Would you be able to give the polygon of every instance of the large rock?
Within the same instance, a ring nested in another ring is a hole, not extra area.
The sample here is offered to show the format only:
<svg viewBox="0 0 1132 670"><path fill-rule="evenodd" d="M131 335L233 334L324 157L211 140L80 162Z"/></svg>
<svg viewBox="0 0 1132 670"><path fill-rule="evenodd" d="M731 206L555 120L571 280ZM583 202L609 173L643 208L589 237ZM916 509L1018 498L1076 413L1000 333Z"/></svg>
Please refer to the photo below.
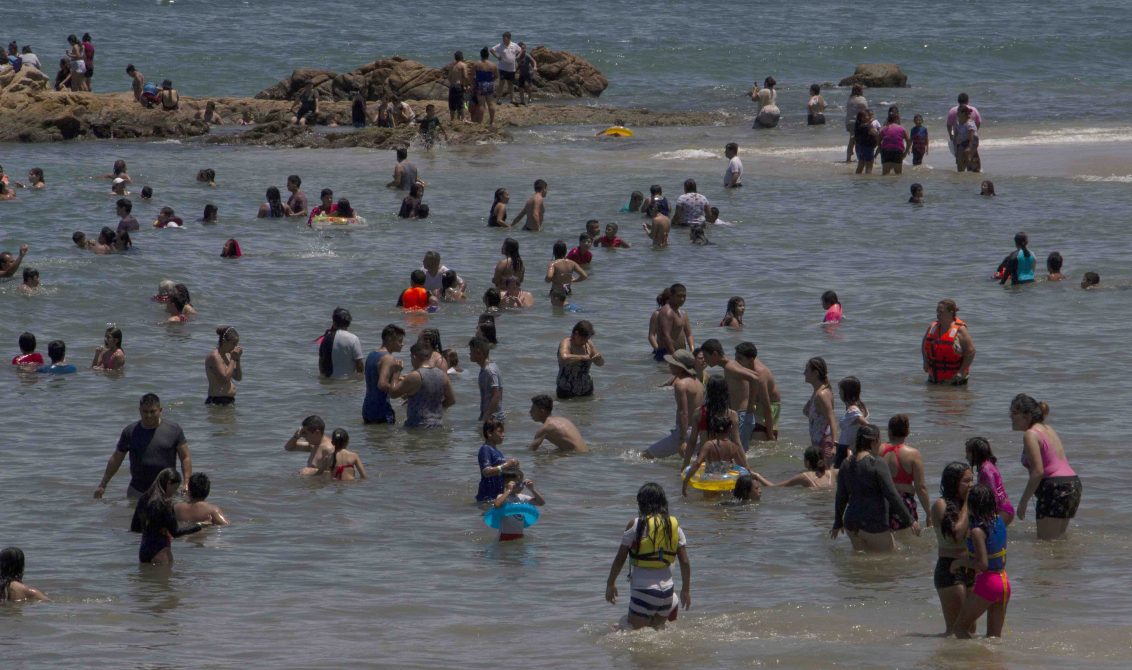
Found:
<svg viewBox="0 0 1132 670"><path fill-rule="evenodd" d="M907 87L907 76L897 64L859 64L856 68L854 74L841 80L838 86L850 86L856 84L861 84L868 87L881 88Z"/></svg>
<svg viewBox="0 0 1132 670"><path fill-rule="evenodd" d="M24 76L22 71L19 77L0 90L0 141L45 142L89 138L105 139L197 136L208 132L208 125L195 119L190 109L168 112L143 108L134 101L131 94L100 95L40 89L24 90L19 87L31 86L36 76Z"/></svg>
<svg viewBox="0 0 1132 670"><path fill-rule="evenodd" d="M533 79L534 86L541 94L582 97L598 97L608 86L608 80L594 66L584 59L565 51L552 51L541 45L532 50L531 54L536 60L538 72Z"/></svg>
<svg viewBox="0 0 1132 670"><path fill-rule="evenodd" d="M308 84L313 86L321 101L350 101L360 90L368 101L397 96L405 100L447 100L447 68L433 68L418 62L398 56L373 61L348 73L340 74L325 70L299 69L275 85L256 94L255 98L271 100L296 100ZM586 60L564 51L553 52L542 45L531 51L538 65L538 72L532 82L535 89L544 95L556 96L597 97L608 85L608 80Z"/></svg>

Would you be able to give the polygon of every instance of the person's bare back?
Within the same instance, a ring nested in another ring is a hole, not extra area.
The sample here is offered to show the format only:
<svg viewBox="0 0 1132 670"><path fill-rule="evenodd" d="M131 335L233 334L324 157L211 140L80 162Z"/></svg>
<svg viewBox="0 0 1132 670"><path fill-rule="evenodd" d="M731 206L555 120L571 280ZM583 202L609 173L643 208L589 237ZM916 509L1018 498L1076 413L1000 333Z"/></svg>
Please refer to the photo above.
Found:
<svg viewBox="0 0 1132 670"><path fill-rule="evenodd" d="M196 501L194 502L183 502L175 504L175 512L178 522L186 524L195 523L207 523L215 525L225 525L229 523L218 506L204 501Z"/></svg>
<svg viewBox="0 0 1132 670"><path fill-rule="evenodd" d="M757 382L757 375L751 370L743 366L735 360L728 359L724 366L724 379L728 386L730 400L729 405L730 409L740 412L753 410L754 404L754 386Z"/></svg>
<svg viewBox="0 0 1132 670"><path fill-rule="evenodd" d="M558 416L549 416L536 434L536 443L532 451L536 450L543 439L547 440L556 447L559 452L570 451L577 453L588 453L588 448L578 429L574 423L568 419Z"/></svg>
<svg viewBox="0 0 1132 670"><path fill-rule="evenodd" d="M527 199L523 209L518 216L517 221L522 218L526 218L523 228L525 230L537 232L542 230L545 208L544 199L540 193L535 193Z"/></svg>

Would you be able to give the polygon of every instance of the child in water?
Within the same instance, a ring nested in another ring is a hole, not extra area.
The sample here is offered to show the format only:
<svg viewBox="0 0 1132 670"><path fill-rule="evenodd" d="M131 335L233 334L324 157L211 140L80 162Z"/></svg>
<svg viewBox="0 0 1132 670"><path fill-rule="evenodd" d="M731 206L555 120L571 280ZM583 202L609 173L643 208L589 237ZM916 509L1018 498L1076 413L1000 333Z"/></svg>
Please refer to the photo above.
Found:
<svg viewBox="0 0 1132 670"><path fill-rule="evenodd" d="M1098 286L1100 281L1100 277L1098 273L1094 272L1086 272L1083 277L1081 284L1081 289L1089 289Z"/></svg>
<svg viewBox="0 0 1132 670"><path fill-rule="evenodd" d="M224 516L221 510L217 505L206 502L211 486L210 480L207 474L202 472L196 472L190 476L188 488L189 502L179 502L174 505L174 510L177 521L182 524L201 523L212 525L228 525L228 521Z"/></svg>
<svg viewBox="0 0 1132 670"><path fill-rule="evenodd" d="M621 544L612 564L607 581L605 597L608 602L616 605L618 590L615 583L627 558L630 563L630 595L628 623L634 630L649 626L655 629L663 629L667 620L675 620L677 614L671 565L678 560L680 564L682 587L679 595L681 605L690 609L690 585L691 569L686 550L686 537L676 518L669 514L666 496L661 486L651 482L643 485L637 493L638 517L629 522L621 538Z"/></svg>
<svg viewBox="0 0 1132 670"><path fill-rule="evenodd" d="M830 290L823 293L821 298L823 307L826 311L823 320L824 323L838 323L842 320L843 312L842 306L835 291Z"/></svg>
<svg viewBox="0 0 1132 670"><path fill-rule="evenodd" d="M521 470L516 469L504 471L502 475L504 483L504 490L495 500L493 504L495 508L500 508L509 503L529 503L539 506L543 506L546 500L535 490L533 481L524 478ZM522 517L517 515L503 517L499 530L499 542L522 539L524 526ZM525 488L530 493L522 493Z"/></svg>
<svg viewBox="0 0 1132 670"><path fill-rule="evenodd" d="M761 499L761 490L752 475L748 474L744 474L737 478L732 493L732 498L721 502L720 505L733 506L738 506L757 501Z"/></svg>
<svg viewBox="0 0 1132 670"><path fill-rule="evenodd" d="M365 469L358 454L347 449L349 442L349 434L343 429L334 429L330 439L335 450L318 469L318 474L329 471L334 480L345 481L352 481L358 478L365 479L366 475Z"/></svg>
<svg viewBox="0 0 1132 670"><path fill-rule="evenodd" d="M216 187L215 178L215 171L209 167L198 171L196 178L196 182L206 184L211 187Z"/></svg>
<svg viewBox="0 0 1132 670"><path fill-rule="evenodd" d="M631 245L617 236L619 226L615 223L608 223L605 228L605 234L594 241L595 246L610 248L629 248Z"/></svg>
<svg viewBox="0 0 1132 670"><path fill-rule="evenodd" d="M1046 264L1048 273L1047 278L1050 281L1060 281L1066 278L1061 271L1063 263L1063 258L1059 252L1055 251L1049 254Z"/></svg>
<svg viewBox="0 0 1132 670"><path fill-rule="evenodd" d="M974 587L968 594L953 627L956 637L967 640L971 637L971 630L983 613L987 613L986 637L1001 637L1007 608L1012 592L1006 571L1007 531L1004 521L997 513L995 493L985 485L975 485L968 494L967 503L969 519L969 530L967 536L967 557L954 560L950 567L951 572L956 573L963 569L970 569L976 572Z"/></svg>
<svg viewBox="0 0 1132 670"><path fill-rule="evenodd" d="M33 295L38 291L40 284L40 274L38 270L34 268L25 268L22 275L23 279L22 283L18 288L19 292L24 295Z"/></svg>
<svg viewBox="0 0 1132 670"><path fill-rule="evenodd" d="M912 148L913 165L921 165L925 156L928 155L929 147L929 136L927 128L923 126L923 119L922 115L918 114L914 116L914 126L910 131L910 137Z"/></svg>
<svg viewBox="0 0 1132 670"><path fill-rule="evenodd" d="M975 437L967 440L965 444L966 458L977 476L977 483L986 486L995 493L998 514L1002 517L1005 524L1009 525L1015 517L1015 509L1010 501L1003 484L1001 475L997 467L997 460L992 451L988 440L982 437Z"/></svg>
<svg viewBox="0 0 1132 670"><path fill-rule="evenodd" d="M922 183L913 183L910 187L910 197L908 201L911 204L923 204L924 194Z"/></svg>
<svg viewBox="0 0 1132 670"><path fill-rule="evenodd" d="M743 298L738 296L733 296L728 301L725 315L720 323L720 327L743 328L743 316L745 312L745 302Z"/></svg>
<svg viewBox="0 0 1132 670"><path fill-rule="evenodd" d="M8 547L0 551L0 602L15 602L27 600L44 601L50 601L40 590L22 583L25 565L25 555L18 547Z"/></svg>

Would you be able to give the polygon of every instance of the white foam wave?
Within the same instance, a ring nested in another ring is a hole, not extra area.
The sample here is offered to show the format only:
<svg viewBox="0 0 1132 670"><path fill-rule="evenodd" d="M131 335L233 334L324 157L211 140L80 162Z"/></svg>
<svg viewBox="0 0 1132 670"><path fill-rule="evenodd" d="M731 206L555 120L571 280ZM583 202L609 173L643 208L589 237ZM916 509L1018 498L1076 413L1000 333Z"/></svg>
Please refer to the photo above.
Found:
<svg viewBox="0 0 1132 670"><path fill-rule="evenodd" d="M652 160L676 160L699 159L721 159L722 155L714 152L698 149L681 149L683 150L670 151L657 153L650 157Z"/></svg>
<svg viewBox="0 0 1132 670"><path fill-rule="evenodd" d="M1083 175L1076 177L1077 180L1089 182L1103 182L1126 183L1132 183L1132 175L1111 175L1107 176L1089 175Z"/></svg>

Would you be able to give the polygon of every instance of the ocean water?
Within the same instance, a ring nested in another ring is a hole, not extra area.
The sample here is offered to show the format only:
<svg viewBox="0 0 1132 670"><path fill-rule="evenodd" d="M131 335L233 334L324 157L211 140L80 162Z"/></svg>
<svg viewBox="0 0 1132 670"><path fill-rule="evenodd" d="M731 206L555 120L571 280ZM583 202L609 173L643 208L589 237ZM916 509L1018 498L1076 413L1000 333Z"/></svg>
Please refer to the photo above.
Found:
<svg viewBox="0 0 1132 670"><path fill-rule="evenodd" d="M0 667L494 667L509 661L542 667L1090 667L1128 667L1132 611L1126 579L1132 543L1125 436L1127 312L1132 125L1122 116L1129 100L1129 10L1119 3L907 5L881 16L818 1L759 11L669 3L616 13L597 3L514 4L503 14L439 1L419 12L347 3L174 3L76 2L64 10L33 3L5 16L8 34L45 55L61 49L67 32L93 32L98 50L95 90L125 90L124 62L176 83L184 94L249 95L303 65L343 70L397 52L439 65L454 47L469 51L507 27L520 39L575 51L594 61L612 81L601 103L728 112L734 121L719 126L640 129L631 142L594 141L592 127L516 128L513 143L413 150L433 215L428 221L397 220L398 195L384 189L394 162L392 152L271 149L170 141L3 146L1 164L17 180L35 165L48 174L49 189L0 204L0 248L32 247L25 264L42 273L41 295L21 297L13 280L0 281L0 340L14 356L20 332L65 341L80 374L51 380L5 370L0 388L0 545L20 545L28 556L26 581L51 594L53 604L0 607ZM825 356L833 377L858 376L875 422L907 412L934 498L940 471L974 434L989 438L1015 504L1025 484L1020 435L1009 430L1008 402L1019 391L1045 400L1086 491L1080 512L1063 542L1036 543L1032 516L1011 526L1009 573L1014 591L1003 640L962 642L931 637L944 628L932 583L934 537L906 538L891 557L855 556L844 538L831 543L832 494L766 490L762 502L739 510L680 495L675 464L643 462L634 453L667 433L674 415L665 372L650 359L644 335L657 291L676 280L687 285L695 338L755 342L784 394L780 441L752 448L754 467L773 480L796 473L807 441L802 368L809 356ZM516 213L536 177L550 182L546 232L517 232L537 307L498 319L508 456L516 456L549 502L524 541L501 547L472 504L477 480L476 369L465 353L505 232L484 228L493 190L507 187ZM122 470L100 503L90 498L118 436L146 391L161 395L167 420L179 422L232 525L176 541L171 571L138 566ZM365 349L376 347L384 324L438 328L465 368L445 430L424 433L361 424L362 382L320 382L314 345L336 304L349 308ZM936 140L926 166L892 178L853 176L845 165L843 128L801 126L807 84L846 76L863 59L902 63L914 88L869 93L870 100L923 110ZM693 607L665 632L611 633L626 606L604 603L604 581L639 485L659 481L689 538ZM555 405L579 425L593 453L570 458L522 451L536 428L526 415L529 397L554 389L556 345L580 317L593 321L607 365L594 371L596 397ZM691 176L731 225L711 229L712 246L691 248L675 230L669 250L648 249L637 217L617 213L630 192L658 182L672 199ZM537 279L557 238L574 243L588 218L617 223L634 249L596 252L590 280L575 286L576 314L553 314ZM115 223L105 172L117 157L128 163L142 225L168 204L189 222L184 230L142 230L129 254L99 257L76 251L69 234ZM920 371L919 339L941 297L955 298L979 348L969 388L928 388ZM365 228L319 232L294 223L254 219L265 188L300 173L309 197L328 185L369 219ZM348 431L372 478L349 485L298 477L306 456L281 450L298 423L311 412ZM473 300L426 317L405 317L392 304L429 248L468 280ZM939 120L964 88L983 112L985 177L953 173ZM221 323L240 330L245 372L236 409L206 409L203 363ZM1022 229L1039 257L1060 250L1071 280L1003 290L989 277ZM746 88L768 73L781 81L782 128L752 132ZM150 297L165 277L188 284L201 317L169 328ZM85 370L107 322L123 328L128 365L120 378ZM722 146L741 143L745 188L724 193ZM820 293L837 290L847 317L835 330L821 328ZM715 327L731 294L748 302L743 332ZM1076 284L1086 270L1100 271L1104 289L1084 292ZM219 249L230 236L239 239L246 257L223 261ZM220 206L218 226L195 223L206 202ZM924 207L905 203L913 180L926 186ZM215 190L193 182L203 166L217 170ZM994 179L999 197L978 197L981 178ZM152 204L136 198L145 183L157 191Z"/></svg>

